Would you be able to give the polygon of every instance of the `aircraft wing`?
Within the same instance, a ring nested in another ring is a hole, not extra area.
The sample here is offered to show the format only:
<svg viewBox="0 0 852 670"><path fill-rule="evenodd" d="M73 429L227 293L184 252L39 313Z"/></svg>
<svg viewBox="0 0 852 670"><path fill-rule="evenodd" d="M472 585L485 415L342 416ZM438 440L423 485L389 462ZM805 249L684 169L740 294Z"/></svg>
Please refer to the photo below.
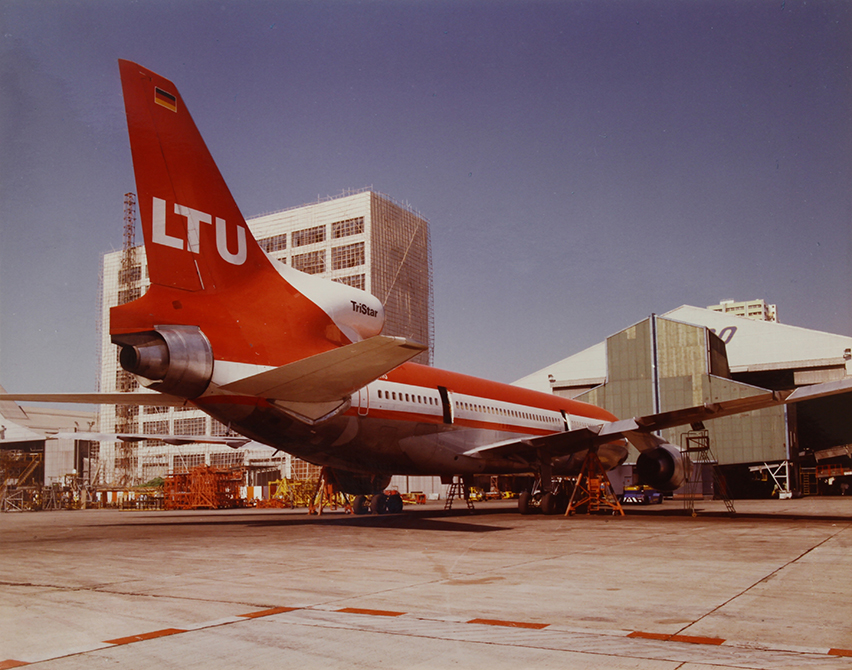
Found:
<svg viewBox="0 0 852 670"><path fill-rule="evenodd" d="M364 340L305 358L283 366L224 385L221 390L232 393L288 402L309 403L325 403L339 401L427 349L427 347L401 337L375 336Z"/></svg>
<svg viewBox="0 0 852 670"><path fill-rule="evenodd" d="M852 377L838 382L829 382L801 388L791 391L769 391L749 397L709 403L688 408L616 421L589 428L584 428L541 436L511 440L480 446L465 452L466 456L485 458L518 456L527 460L535 460L542 452L553 458L565 456L623 438L627 439L641 452L648 451L660 445L664 441L654 433L659 430L685 425L697 424L706 420L839 394L852 391Z"/></svg>
<svg viewBox="0 0 852 670"><path fill-rule="evenodd" d="M0 393L0 401L61 403L78 404L106 404L148 406L169 406L182 407L188 404L187 400L179 397L161 393L149 393L50 393L24 394Z"/></svg>
<svg viewBox="0 0 852 670"><path fill-rule="evenodd" d="M46 435L47 439L69 439L78 440L135 442L147 440L158 440L171 445L181 445L195 443L221 444L233 448L238 448L250 442L248 438L237 436L220 437L199 435L144 434L119 433L73 432L57 432Z"/></svg>

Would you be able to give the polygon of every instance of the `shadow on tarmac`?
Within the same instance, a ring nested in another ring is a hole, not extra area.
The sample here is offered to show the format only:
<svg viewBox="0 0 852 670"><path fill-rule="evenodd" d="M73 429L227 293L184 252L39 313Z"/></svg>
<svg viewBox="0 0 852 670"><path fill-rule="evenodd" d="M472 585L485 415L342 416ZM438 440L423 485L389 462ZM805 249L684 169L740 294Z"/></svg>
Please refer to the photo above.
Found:
<svg viewBox="0 0 852 670"><path fill-rule="evenodd" d="M309 515L306 510L290 510L278 512L240 509L226 510L200 510L189 512L154 512L157 516L156 520L135 519L129 518L127 523L97 524L101 526L154 526L177 525L183 526L232 525L259 527L277 527L318 525L434 531L450 531L472 533L485 533L512 529L497 526L463 522L449 519L480 518L512 512L504 507L499 509L453 510L446 511L442 509L406 510L398 514L372 515L352 515L337 511L326 512L321 515Z"/></svg>

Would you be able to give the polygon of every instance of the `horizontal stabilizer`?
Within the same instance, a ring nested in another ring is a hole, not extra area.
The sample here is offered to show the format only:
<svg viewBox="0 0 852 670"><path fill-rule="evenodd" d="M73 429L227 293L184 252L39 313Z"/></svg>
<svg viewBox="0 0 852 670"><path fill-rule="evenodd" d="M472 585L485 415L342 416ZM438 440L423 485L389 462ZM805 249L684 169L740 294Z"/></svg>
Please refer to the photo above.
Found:
<svg viewBox="0 0 852 670"><path fill-rule="evenodd" d="M250 442L248 438L240 436L230 437L219 437L199 435L142 434L119 433L69 432L59 432L46 435L51 439L66 439L96 441L111 441L134 442L146 440L158 440L171 445L180 445L196 443L205 443L225 445L234 448L238 448Z"/></svg>
<svg viewBox="0 0 852 670"><path fill-rule="evenodd" d="M259 397L274 400L307 403L325 403L339 401L427 349L426 346L398 337L376 336L371 338L308 357L286 365L224 385L220 389L229 393Z"/></svg>
<svg viewBox="0 0 852 670"><path fill-rule="evenodd" d="M188 404L185 399L161 393L78 393L20 394L2 393L0 397L0 401L61 403L78 404L107 404L141 406L169 406L180 407Z"/></svg>

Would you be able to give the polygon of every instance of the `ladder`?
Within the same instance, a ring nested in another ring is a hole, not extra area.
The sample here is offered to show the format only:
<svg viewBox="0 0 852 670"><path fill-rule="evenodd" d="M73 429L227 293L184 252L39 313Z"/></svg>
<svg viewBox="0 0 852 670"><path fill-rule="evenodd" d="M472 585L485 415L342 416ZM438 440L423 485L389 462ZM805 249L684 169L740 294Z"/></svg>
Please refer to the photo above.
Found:
<svg viewBox="0 0 852 670"><path fill-rule="evenodd" d="M570 516L585 508L586 513L591 514L607 509L612 510L612 514L624 516L624 511L614 491L605 469L595 451L590 450L585 458L564 516Z"/></svg>
<svg viewBox="0 0 852 670"><path fill-rule="evenodd" d="M800 468L799 474L800 478L800 488L803 496L818 495L817 479L816 474L816 468Z"/></svg>
<svg viewBox="0 0 852 670"><path fill-rule="evenodd" d="M722 499L729 515L735 515L736 511L725 480L717 461L710 448L709 439L709 432L705 429L681 434L682 450L693 462L693 467L684 486L684 507L693 517L697 516L695 509L695 501L699 494L703 499L703 491L699 491L698 487L702 485L704 466L709 466L712 474L714 489L714 497Z"/></svg>
<svg viewBox="0 0 852 670"><path fill-rule="evenodd" d="M319 480L314 495L311 497L308 508L308 514L322 515L324 508L329 507L333 510L337 509L338 505L342 506L346 514L352 514L353 511L349 496L342 491L336 476L330 468L326 467L322 467Z"/></svg>
<svg viewBox="0 0 852 670"><path fill-rule="evenodd" d="M454 477L448 488L447 497L444 508L444 510L452 510L453 501L457 498L463 498L467 504L467 508L472 511L474 510L474 505L463 482L462 478Z"/></svg>

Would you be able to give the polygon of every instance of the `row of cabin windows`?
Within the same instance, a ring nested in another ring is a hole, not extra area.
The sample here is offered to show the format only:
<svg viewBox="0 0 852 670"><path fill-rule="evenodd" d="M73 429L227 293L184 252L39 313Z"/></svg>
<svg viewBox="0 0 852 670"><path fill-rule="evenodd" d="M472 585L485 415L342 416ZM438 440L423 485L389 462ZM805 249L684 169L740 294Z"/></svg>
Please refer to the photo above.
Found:
<svg viewBox="0 0 852 670"><path fill-rule="evenodd" d="M537 414L510 409L499 408L471 403L465 402L459 402L458 406L464 410L488 413L506 417L535 421L550 422L557 422L557 418Z"/></svg>
<svg viewBox="0 0 852 670"><path fill-rule="evenodd" d="M558 419L532 413L510 410L465 402L458 402L457 404L460 409L495 414L502 416L528 420L557 422ZM399 392L378 390L377 395L379 399L394 400L398 400L406 402L416 402L422 404L438 405L437 399L427 396L423 396Z"/></svg>
<svg viewBox="0 0 852 670"><path fill-rule="evenodd" d="M378 390L377 395L379 399L394 400L398 400L406 402L415 402L420 404L437 405L438 403L436 399L432 397L405 393L398 393L394 391L386 391Z"/></svg>

